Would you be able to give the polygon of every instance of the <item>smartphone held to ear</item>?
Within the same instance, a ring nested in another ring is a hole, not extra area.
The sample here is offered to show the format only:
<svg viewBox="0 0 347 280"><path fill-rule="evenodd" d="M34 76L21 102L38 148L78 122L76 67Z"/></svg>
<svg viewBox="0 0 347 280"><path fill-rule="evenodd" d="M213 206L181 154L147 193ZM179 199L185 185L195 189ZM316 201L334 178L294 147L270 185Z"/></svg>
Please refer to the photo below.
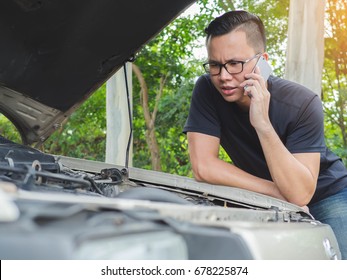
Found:
<svg viewBox="0 0 347 280"><path fill-rule="evenodd" d="M257 66L259 67L261 76L263 77L264 81L268 81L267 80L272 73L272 69L268 62L267 61L262 55L258 60L257 63L253 69L252 73L253 72L254 72Z"/></svg>
<svg viewBox="0 0 347 280"><path fill-rule="evenodd" d="M262 56L261 55L257 62L255 66L252 71L253 73L258 65L260 72L260 74L263 78L265 82L267 81L269 77L272 73L272 69L267 60ZM248 97L252 98L252 94L249 92L247 93ZM247 84L244 88L245 92L247 88Z"/></svg>

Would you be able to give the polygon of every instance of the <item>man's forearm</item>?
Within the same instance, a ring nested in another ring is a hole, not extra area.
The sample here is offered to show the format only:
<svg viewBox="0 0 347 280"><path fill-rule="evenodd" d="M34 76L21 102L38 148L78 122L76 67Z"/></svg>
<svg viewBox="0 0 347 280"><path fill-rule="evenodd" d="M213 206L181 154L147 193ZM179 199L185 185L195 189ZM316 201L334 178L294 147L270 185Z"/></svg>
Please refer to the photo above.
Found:
<svg viewBox="0 0 347 280"><path fill-rule="evenodd" d="M257 133L260 140L270 173L274 182L278 187L283 196L290 202L301 206L307 204L311 199L315 189L317 179L314 173L304 163L299 160L292 154L291 154L283 144L273 128L271 126L271 129L265 133L263 132ZM311 155L307 155L308 159Z"/></svg>
<svg viewBox="0 0 347 280"><path fill-rule="evenodd" d="M199 181L203 181L211 184L222 185L241 188L244 189L271 196L279 199L286 200L277 187L274 182L263 179L250 174L231 164L219 159L211 159L202 163L201 163L199 168L193 168L195 178Z"/></svg>

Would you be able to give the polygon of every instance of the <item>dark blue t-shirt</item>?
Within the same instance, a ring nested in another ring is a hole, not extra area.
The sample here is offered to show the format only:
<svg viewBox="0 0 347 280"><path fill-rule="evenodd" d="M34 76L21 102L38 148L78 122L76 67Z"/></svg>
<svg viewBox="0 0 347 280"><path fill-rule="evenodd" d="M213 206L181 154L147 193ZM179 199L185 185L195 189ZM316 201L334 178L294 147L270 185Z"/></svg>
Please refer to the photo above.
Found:
<svg viewBox="0 0 347 280"><path fill-rule="evenodd" d="M324 138L323 110L320 98L310 90L296 83L270 76L268 83L268 89L271 95L269 111L270 120L275 130L283 143L291 153L302 153L319 152L321 156L320 174L318 180L316 191L310 203L311 204L337 192L347 186L347 171L340 158L327 149ZM249 113L241 110L237 104L226 101L212 84L209 75L203 75L197 81L194 89L188 118L183 132L199 132L220 138L221 144L236 166L249 173L268 180L272 180L257 134L249 119Z"/></svg>

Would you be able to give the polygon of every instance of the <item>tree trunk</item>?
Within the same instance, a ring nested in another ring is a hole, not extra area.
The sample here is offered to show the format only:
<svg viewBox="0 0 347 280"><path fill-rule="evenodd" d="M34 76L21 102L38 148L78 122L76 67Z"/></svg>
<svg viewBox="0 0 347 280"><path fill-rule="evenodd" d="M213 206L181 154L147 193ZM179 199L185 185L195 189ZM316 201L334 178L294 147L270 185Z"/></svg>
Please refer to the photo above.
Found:
<svg viewBox="0 0 347 280"><path fill-rule="evenodd" d="M141 90L140 94L141 96L143 110L146 127L146 131L145 135L147 144L150 150L151 158L152 169L157 171L161 171L161 166L159 145L158 144L155 133L155 123L158 107L159 101L162 95L163 89L166 79L165 77L161 79L160 87L156 95L155 105L152 114L150 111L149 107L148 94L148 90L147 85L141 72L141 71L137 65L133 64L132 67L133 71L137 78L140 84Z"/></svg>
<svg viewBox="0 0 347 280"><path fill-rule="evenodd" d="M319 96L321 96L321 86L322 72L324 57L324 14L325 0L290 0L288 32L287 58L285 72L285 78L301 84L307 87L313 91Z"/></svg>

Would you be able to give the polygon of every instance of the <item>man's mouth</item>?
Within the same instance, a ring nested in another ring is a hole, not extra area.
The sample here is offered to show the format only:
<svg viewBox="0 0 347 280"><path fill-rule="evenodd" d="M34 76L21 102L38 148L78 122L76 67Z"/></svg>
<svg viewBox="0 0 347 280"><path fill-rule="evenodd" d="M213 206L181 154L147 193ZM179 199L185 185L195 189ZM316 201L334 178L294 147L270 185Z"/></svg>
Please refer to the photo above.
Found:
<svg viewBox="0 0 347 280"><path fill-rule="evenodd" d="M222 89L223 94L228 95L232 95L238 87L226 86L221 86L221 91Z"/></svg>

